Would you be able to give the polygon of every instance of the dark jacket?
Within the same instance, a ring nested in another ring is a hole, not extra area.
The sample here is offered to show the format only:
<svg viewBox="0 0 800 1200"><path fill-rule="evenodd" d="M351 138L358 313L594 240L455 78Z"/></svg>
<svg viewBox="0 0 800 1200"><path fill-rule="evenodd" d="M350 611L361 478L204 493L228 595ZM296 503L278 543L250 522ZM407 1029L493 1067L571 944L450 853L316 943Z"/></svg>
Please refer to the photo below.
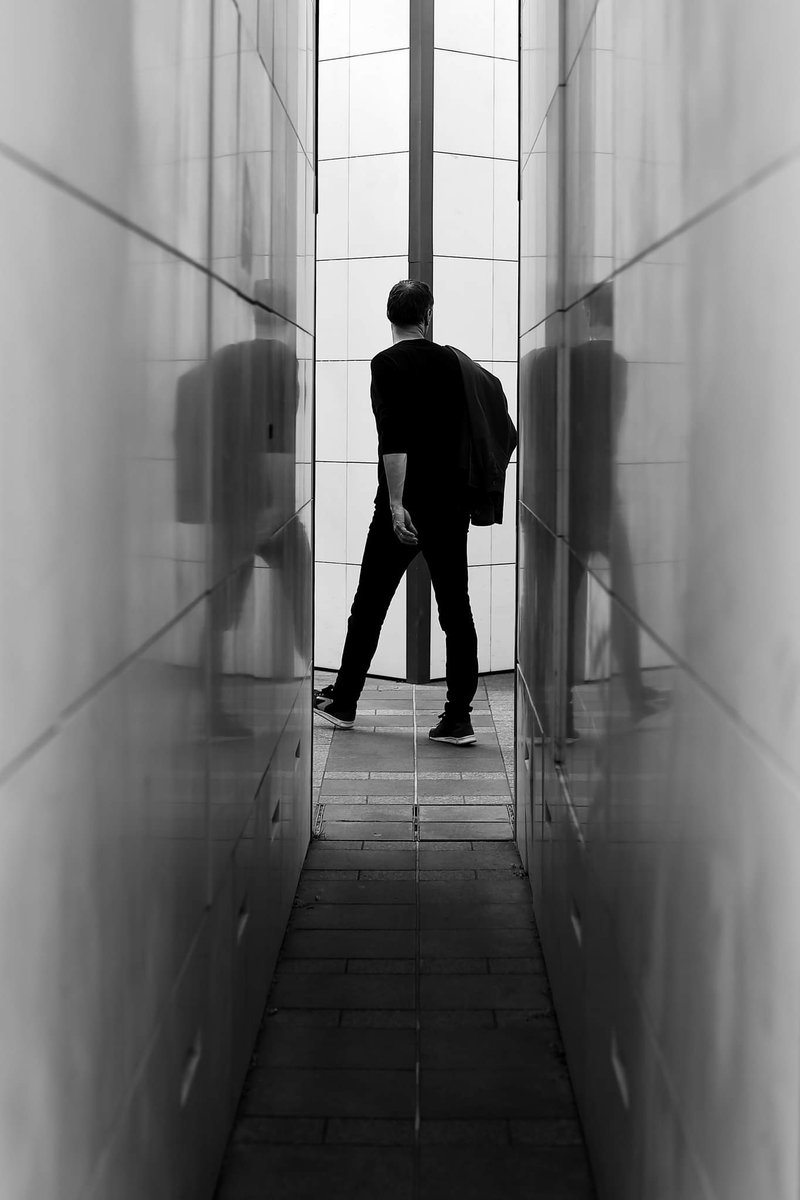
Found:
<svg viewBox="0 0 800 1200"><path fill-rule="evenodd" d="M508 413L508 404L500 380L455 347L447 347L457 356L465 392L469 441L468 482L470 502L470 517L473 525L489 525L502 522L505 479L507 467L517 443L516 431Z"/></svg>

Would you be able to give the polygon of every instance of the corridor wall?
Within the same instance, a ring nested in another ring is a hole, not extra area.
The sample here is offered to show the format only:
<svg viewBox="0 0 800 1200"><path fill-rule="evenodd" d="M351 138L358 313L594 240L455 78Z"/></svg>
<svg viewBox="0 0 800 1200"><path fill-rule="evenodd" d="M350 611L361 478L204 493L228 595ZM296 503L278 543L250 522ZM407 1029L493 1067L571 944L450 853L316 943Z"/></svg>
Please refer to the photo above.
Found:
<svg viewBox="0 0 800 1200"><path fill-rule="evenodd" d="M309 835L313 356L315 10L312 1L160 0L87 1L78 12L54 2L6 11L0 48L0 355L3 364L0 535L3 562L0 887L0 1038L4 1047L0 1099L0 1192L45 1200L201 1200L212 1192Z"/></svg>
<svg viewBox="0 0 800 1200"><path fill-rule="evenodd" d="M377 439L370 400L370 359L392 340L384 309L391 285L421 269L413 260L421 242L433 246L425 268L434 291L433 340L457 345L502 379L513 415L516 401L517 267L517 73L518 17L516 0L384 0L320 0L319 258L317 304L317 589L315 659L319 666L337 668L377 487ZM508 475L505 524L469 532L470 593L478 631L481 671L509 669L513 666L513 609L515 546L515 476ZM431 597L430 645L409 653L406 613L420 608L416 592L410 611L402 584L391 606L372 667L374 674L405 678L409 657L434 678L444 675L444 643ZM409 90L416 63L430 54L431 88L424 98ZM409 192L419 186L425 200L410 209Z"/></svg>
<svg viewBox="0 0 800 1200"><path fill-rule="evenodd" d="M521 122L520 467L517 820L558 1013L601 1198L793 1198L798 1192L800 941L800 711L795 690L800 582L796 529L798 412L790 329L798 319L796 210L800 165L800 104L794 78L800 14L790 3L755 6L631 0L522 0Z"/></svg>

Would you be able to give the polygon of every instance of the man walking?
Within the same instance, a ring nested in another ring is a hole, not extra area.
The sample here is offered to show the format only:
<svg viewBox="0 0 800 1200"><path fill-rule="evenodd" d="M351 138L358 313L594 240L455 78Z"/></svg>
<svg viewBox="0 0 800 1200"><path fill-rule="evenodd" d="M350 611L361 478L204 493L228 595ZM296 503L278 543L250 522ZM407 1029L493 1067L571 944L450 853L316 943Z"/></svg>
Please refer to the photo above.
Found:
<svg viewBox="0 0 800 1200"><path fill-rule="evenodd" d="M386 312L392 327L392 345L372 359L371 399L378 431L378 490L336 682L314 695L314 709L323 719L342 729L354 725L357 705L391 600L409 564L420 551L428 564L446 645L447 700L439 722L428 734L433 740L464 746L476 741L469 715L478 680L477 638L468 594L467 536L474 499L474 414L481 424L483 416L468 400L464 373L471 368L496 384L502 397L499 383L461 354L425 339L432 317L433 296L429 287L420 281L402 280L390 290Z"/></svg>

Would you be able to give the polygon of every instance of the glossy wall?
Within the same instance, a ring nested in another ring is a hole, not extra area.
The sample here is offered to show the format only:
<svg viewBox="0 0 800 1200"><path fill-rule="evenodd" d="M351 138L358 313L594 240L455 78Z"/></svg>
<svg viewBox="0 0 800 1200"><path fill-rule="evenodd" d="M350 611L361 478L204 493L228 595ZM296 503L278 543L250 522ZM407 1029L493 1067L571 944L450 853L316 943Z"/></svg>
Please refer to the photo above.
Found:
<svg viewBox="0 0 800 1200"><path fill-rule="evenodd" d="M0 532L3 565L0 888L1 1192L40 1200L201 1200L212 1191L310 830L311 507L314 322L314 4L291 2L91 0L76 13L56 4L3 7L0 46L0 355L3 365Z"/></svg>
<svg viewBox="0 0 800 1200"><path fill-rule="evenodd" d="M795 82L800 13L796 6L624 0L523 0L521 90L520 540L518 650L518 833L527 859L554 995L602 1200L750 1200L757 1195L789 1200L798 1194L800 958L800 712L796 684L800 657L796 368L792 332L799 319L796 214L800 177L800 103Z"/></svg>

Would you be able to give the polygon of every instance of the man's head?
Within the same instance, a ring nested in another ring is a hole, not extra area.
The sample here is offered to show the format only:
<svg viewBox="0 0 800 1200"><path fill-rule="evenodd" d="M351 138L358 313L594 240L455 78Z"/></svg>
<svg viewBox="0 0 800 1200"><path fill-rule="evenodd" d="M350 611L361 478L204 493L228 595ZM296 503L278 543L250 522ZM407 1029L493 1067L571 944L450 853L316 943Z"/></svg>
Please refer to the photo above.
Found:
<svg viewBox="0 0 800 1200"><path fill-rule="evenodd" d="M424 330L429 322L434 301L432 292L428 285L418 280L403 280L395 284L390 291L387 302L387 316L392 325L402 328L420 327Z"/></svg>
<svg viewBox="0 0 800 1200"><path fill-rule="evenodd" d="M594 329L613 329L614 319L614 307L613 284L607 280L585 298L584 302L588 325Z"/></svg>

